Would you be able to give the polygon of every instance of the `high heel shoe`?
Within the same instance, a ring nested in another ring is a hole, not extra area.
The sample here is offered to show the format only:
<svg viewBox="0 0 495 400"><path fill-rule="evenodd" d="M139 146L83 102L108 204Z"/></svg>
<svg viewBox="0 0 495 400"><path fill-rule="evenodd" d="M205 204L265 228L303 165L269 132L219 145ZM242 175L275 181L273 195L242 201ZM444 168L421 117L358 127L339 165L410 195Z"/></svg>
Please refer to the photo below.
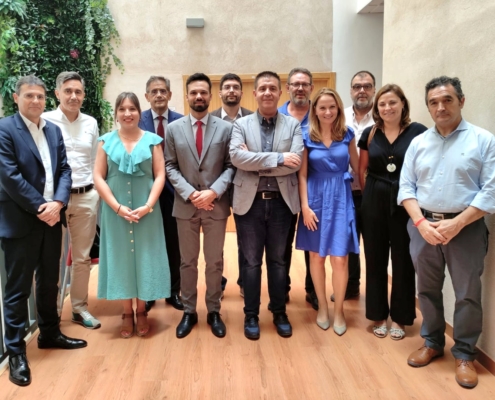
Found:
<svg viewBox="0 0 495 400"><path fill-rule="evenodd" d="M147 318L148 313L145 311L141 311L143 312L136 312L136 317L137 321L136 326L136 335L142 337L148 334L150 328L148 323ZM145 322L143 324L143 318Z"/></svg>
<svg viewBox="0 0 495 400"><path fill-rule="evenodd" d="M345 333L347 329L346 324L345 324L341 326L336 326L334 323L333 328L334 332L338 335L341 336Z"/></svg>
<svg viewBox="0 0 495 400"><path fill-rule="evenodd" d="M134 314L133 312L129 314L122 314L122 320L123 320L120 331L120 334L122 338L129 338L133 336L134 332Z"/></svg>
<svg viewBox="0 0 495 400"><path fill-rule="evenodd" d="M322 322L316 320L316 324L323 330L328 330L330 326L330 322L329 320Z"/></svg>

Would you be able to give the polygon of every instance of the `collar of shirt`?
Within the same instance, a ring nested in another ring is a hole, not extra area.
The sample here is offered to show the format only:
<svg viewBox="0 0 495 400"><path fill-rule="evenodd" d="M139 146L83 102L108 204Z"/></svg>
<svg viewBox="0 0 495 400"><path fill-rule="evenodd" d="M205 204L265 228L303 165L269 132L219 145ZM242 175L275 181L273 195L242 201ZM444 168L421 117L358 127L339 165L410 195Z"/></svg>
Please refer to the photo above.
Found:
<svg viewBox="0 0 495 400"><path fill-rule="evenodd" d="M457 132L460 131L466 130L468 129L468 125L466 121L463 119L461 119L461 121L455 130L453 131L445 137L439 133L435 125L432 129L433 132L441 137L441 138L446 139L447 139Z"/></svg>
<svg viewBox="0 0 495 400"><path fill-rule="evenodd" d="M28 129L31 133L32 133L34 129L36 133L42 131L46 124L46 123L44 119L40 117L39 127L31 121L24 116L19 112L20 115L26 125Z"/></svg>
<svg viewBox="0 0 495 400"><path fill-rule="evenodd" d="M160 115L158 114L152 109L150 109L153 117L153 120L156 120ZM163 115L164 119L168 121L168 107L167 110L162 114L161 115L162 117Z"/></svg>
<svg viewBox="0 0 495 400"><path fill-rule="evenodd" d="M258 110L256 113L257 113L258 120L261 126L268 126L272 125L274 126L276 125L277 115L276 113L273 117L267 119L260 114ZM265 125L264 123L265 121Z"/></svg>
<svg viewBox="0 0 495 400"><path fill-rule="evenodd" d="M60 108L60 105L54 112L56 116L57 119L64 122L68 124L70 124L78 122L81 118L81 113L79 110L77 118L73 121L74 122L69 121L67 117Z"/></svg>
<svg viewBox="0 0 495 400"><path fill-rule="evenodd" d="M221 119L224 120L226 116L227 117L230 118L228 119L234 121L242 117L242 114L241 107L239 107L238 112L235 118L233 119L231 119L222 107L221 112Z"/></svg>
<svg viewBox="0 0 495 400"><path fill-rule="evenodd" d="M278 111L282 114L289 116L291 116L291 115L288 110L288 105L289 107L290 100L286 102L283 105L278 108ZM307 129L309 125L309 109L308 111L302 120L300 121L301 127L302 130Z"/></svg>
<svg viewBox="0 0 495 400"><path fill-rule="evenodd" d="M201 120L201 121L205 127L207 125L209 114L207 113ZM190 113L191 124L194 129L195 126L197 125L195 125L198 120L193 116Z"/></svg>

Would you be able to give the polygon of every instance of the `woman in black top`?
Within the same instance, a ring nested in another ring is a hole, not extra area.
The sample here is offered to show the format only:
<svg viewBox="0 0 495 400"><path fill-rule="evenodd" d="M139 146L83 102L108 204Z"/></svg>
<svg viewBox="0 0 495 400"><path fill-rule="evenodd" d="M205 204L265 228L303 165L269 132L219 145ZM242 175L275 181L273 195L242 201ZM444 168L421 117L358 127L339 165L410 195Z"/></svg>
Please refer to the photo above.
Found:
<svg viewBox="0 0 495 400"><path fill-rule="evenodd" d="M407 148L416 136L426 131L426 127L418 123L411 123L409 115L409 103L400 87L394 84L387 84L378 91L373 107L374 126L364 131L358 144L361 150L359 167L361 186L364 190L362 204L362 230L366 263L366 317L374 322L373 331L376 336L382 338L387 335L387 320L390 315L392 321L390 331L391 339L400 340L405 336L405 325L412 325L416 316L415 309L415 272L409 251L409 236L407 230L408 215L403 207L397 205L397 197L400 174ZM389 251L392 259L392 288L389 308L388 297L388 275Z"/></svg>

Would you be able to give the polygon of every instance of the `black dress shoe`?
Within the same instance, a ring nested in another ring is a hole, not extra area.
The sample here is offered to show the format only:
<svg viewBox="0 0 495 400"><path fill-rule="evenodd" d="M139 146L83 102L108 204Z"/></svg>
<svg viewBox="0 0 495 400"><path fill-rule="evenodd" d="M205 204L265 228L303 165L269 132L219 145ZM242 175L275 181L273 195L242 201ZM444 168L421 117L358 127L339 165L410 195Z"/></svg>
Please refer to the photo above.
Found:
<svg viewBox="0 0 495 400"><path fill-rule="evenodd" d="M74 349L83 348L87 346L87 342L85 340L70 338L61 333L56 336L52 337L43 337L41 332L37 339L38 343L38 348L43 349L55 348L66 349Z"/></svg>
<svg viewBox="0 0 495 400"><path fill-rule="evenodd" d="M15 384L21 386L28 386L31 382L31 374L27 358L25 353L22 353L9 357L9 370L10 368L9 380Z"/></svg>
<svg viewBox="0 0 495 400"><path fill-rule="evenodd" d="M211 326L211 330L213 334L217 337L222 338L226 335L226 327L220 316L219 312L209 312L207 316L207 323Z"/></svg>
<svg viewBox="0 0 495 400"><path fill-rule="evenodd" d="M187 336L191 331L194 325L197 324L198 320L198 316L196 312L192 313L184 313L184 314L179 324L176 329L176 337L179 338L183 338Z"/></svg>
<svg viewBox="0 0 495 400"><path fill-rule="evenodd" d="M244 325L244 333L245 337L251 340L255 340L259 339L260 335L259 320L258 316L252 315L247 315L245 316Z"/></svg>
<svg viewBox="0 0 495 400"><path fill-rule="evenodd" d="M278 314L274 314L273 321L277 329L277 333L282 337L290 337L292 334L292 328L287 316L286 313L276 313Z"/></svg>
<svg viewBox="0 0 495 400"><path fill-rule="evenodd" d="M145 304L145 311L148 312L152 309L151 308L155 305L155 300L151 301L146 301Z"/></svg>
<svg viewBox="0 0 495 400"><path fill-rule="evenodd" d="M288 291L285 296L285 302L286 304L289 303L290 300L290 296ZM271 304L271 302L269 302L267 307L269 311L272 311Z"/></svg>
<svg viewBox="0 0 495 400"><path fill-rule="evenodd" d="M174 294L170 297L165 299L165 302L168 304L172 305L175 309L180 310L184 310L184 305L183 305L181 297L177 294Z"/></svg>
<svg viewBox="0 0 495 400"><path fill-rule="evenodd" d="M357 289L346 290L345 296L344 300L347 300L356 298L360 296L360 292L359 288L355 288ZM333 293L330 298L331 302L335 302L335 298Z"/></svg>
<svg viewBox="0 0 495 400"><path fill-rule="evenodd" d="M307 302L311 304L311 305L314 310L318 310L319 308L318 298L317 297L315 292L309 292L311 293L307 293L305 298Z"/></svg>

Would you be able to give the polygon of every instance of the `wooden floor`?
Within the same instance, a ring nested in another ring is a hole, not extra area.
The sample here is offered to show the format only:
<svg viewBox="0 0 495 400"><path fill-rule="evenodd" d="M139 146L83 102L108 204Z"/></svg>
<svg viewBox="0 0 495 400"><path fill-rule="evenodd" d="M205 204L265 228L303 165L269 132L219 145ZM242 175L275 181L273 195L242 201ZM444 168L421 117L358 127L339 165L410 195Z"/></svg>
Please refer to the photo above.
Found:
<svg viewBox="0 0 495 400"><path fill-rule="evenodd" d="M212 335L206 321L206 311L204 303L204 278L200 282L198 311L200 322L186 339L175 339L175 329L183 314L160 301L150 313L152 332L147 338L120 339L118 331L121 311L119 302L96 300L97 270L92 273L90 285L90 311L102 321L102 328L92 331L70 322L70 304L66 301L60 326L65 334L89 341L88 348L73 351L37 349L35 339L28 344L28 356L33 376L33 384L23 389L9 382L7 369L0 377L0 399L31 400L54 399L236 399L381 399L495 399L495 377L476 363L480 384L473 390L462 389L454 380L454 360L450 352L425 368L411 368L406 364L407 355L423 344L419 334L421 318L407 332L408 337L398 342L376 338L371 332L370 323L364 318L364 297L345 303L348 332L340 338L332 330L322 331L315 323L316 313L304 299L304 264L302 252L295 251L291 274L293 285L287 311L293 327L293 336L285 340L277 335L267 308L267 288L264 280L260 318L261 338L257 341L249 341L243 335L243 302L235 282L237 278L236 243L235 233L228 233L225 245L225 274L229 279L221 312L228 329L226 338L218 339ZM454 342L447 339L447 350ZM328 295L332 292L328 276Z"/></svg>

